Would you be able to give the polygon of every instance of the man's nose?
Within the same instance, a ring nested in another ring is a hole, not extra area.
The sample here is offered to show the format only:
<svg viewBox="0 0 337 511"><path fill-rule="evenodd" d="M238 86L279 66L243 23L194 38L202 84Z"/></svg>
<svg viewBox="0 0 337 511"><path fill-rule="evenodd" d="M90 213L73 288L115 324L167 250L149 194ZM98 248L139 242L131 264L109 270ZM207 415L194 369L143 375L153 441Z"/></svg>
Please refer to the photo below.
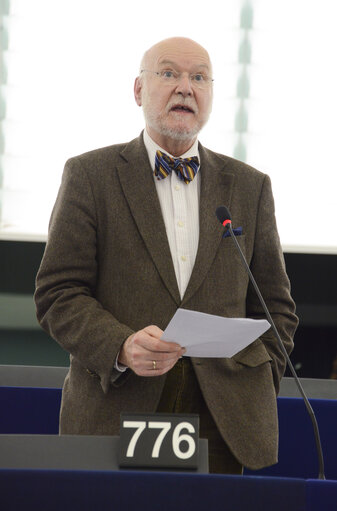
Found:
<svg viewBox="0 0 337 511"><path fill-rule="evenodd" d="M181 93L184 97L193 95L193 89L191 83L190 75L187 73L182 73L179 77L178 82L176 88L176 93Z"/></svg>

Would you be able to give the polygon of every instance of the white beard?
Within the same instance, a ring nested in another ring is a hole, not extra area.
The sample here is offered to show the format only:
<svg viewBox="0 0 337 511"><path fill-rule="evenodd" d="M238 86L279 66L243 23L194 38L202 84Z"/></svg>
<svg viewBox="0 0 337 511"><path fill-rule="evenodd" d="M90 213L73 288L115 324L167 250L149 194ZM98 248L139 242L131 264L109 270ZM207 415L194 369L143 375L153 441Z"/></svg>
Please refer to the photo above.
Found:
<svg viewBox="0 0 337 511"><path fill-rule="evenodd" d="M208 120L211 110L211 105L208 114L204 119L197 122L190 128L183 126L176 125L174 128L167 125L166 119L162 119L160 115L153 111L150 99L144 90L142 100L142 107L145 120L148 126L158 133L173 140L182 141L192 140L201 130ZM167 111L166 115L169 115L170 110L173 105L179 102L191 107L197 116L198 114L198 109L196 104L187 99L177 98L173 98L167 106Z"/></svg>

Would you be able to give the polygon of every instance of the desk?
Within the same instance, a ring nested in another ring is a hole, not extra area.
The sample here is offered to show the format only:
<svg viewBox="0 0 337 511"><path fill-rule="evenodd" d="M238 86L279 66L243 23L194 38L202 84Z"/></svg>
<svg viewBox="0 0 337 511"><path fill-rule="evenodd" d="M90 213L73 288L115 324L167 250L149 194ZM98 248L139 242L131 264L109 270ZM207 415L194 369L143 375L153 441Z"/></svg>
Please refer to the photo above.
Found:
<svg viewBox="0 0 337 511"><path fill-rule="evenodd" d="M282 398L278 399L280 438L279 447L279 463L260 471L245 471L246 474L256 475L285 477L316 478L318 473L318 465L312 426L303 401L299 398ZM2 413L0 424L0 434L57 434L61 396L61 389L0 387L0 409ZM330 400L310 399L311 404L317 416L325 462L326 479L337 480L337 400Z"/></svg>

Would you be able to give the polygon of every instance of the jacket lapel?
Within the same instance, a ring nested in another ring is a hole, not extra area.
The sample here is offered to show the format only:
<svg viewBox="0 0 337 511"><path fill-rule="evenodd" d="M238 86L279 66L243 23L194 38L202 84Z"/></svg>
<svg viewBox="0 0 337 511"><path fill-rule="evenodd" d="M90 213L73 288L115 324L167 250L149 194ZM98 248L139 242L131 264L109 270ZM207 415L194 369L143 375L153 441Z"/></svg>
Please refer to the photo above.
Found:
<svg viewBox="0 0 337 511"><path fill-rule="evenodd" d="M147 153L143 141L143 133L139 138L134 140L127 145L121 154L122 159L117 168L121 185L132 214L150 255L165 285L169 291L178 306L181 301L168 241L164 222L161 211L159 200L157 194Z"/></svg>
<svg viewBox="0 0 337 511"><path fill-rule="evenodd" d="M181 304L182 308L196 292L206 277L209 270L214 260L217 250L222 239L223 229L216 216L215 211L218 206L224 205L230 208L232 191L234 180L234 175L226 171L227 162L220 158L214 153L204 148L199 143L199 150L201 165L201 183L200 196L199 217L200 229L198 250L195 263L190 280Z"/></svg>
<svg viewBox="0 0 337 511"><path fill-rule="evenodd" d="M216 208L220 205L225 205L230 208L232 191L234 180L234 175L226 171L227 162L199 144L199 150L201 165L201 182L199 216L200 228L199 245L195 263L189 283L182 301L180 297L165 227L148 157L143 141L142 133L140 137L130 142L121 153L121 161L117 169L122 188L134 219L151 257L164 283L177 305L183 307L198 289L206 277L215 257L216 252L222 239L223 228L217 219L215 214Z"/></svg>

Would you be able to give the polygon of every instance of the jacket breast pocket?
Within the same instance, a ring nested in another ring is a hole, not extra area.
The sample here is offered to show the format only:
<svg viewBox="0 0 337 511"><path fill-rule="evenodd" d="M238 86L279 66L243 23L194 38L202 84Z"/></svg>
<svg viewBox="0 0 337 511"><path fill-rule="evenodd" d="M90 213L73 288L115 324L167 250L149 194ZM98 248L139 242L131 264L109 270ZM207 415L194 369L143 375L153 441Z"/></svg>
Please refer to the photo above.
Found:
<svg viewBox="0 0 337 511"><path fill-rule="evenodd" d="M222 246L222 249L229 250L237 250L237 248L235 242L231 236L227 236L222 238L221 242ZM236 236L235 237L239 244L241 248L241 249L244 253L246 252L245 247L245 241L246 237L245 234L241 234Z"/></svg>

